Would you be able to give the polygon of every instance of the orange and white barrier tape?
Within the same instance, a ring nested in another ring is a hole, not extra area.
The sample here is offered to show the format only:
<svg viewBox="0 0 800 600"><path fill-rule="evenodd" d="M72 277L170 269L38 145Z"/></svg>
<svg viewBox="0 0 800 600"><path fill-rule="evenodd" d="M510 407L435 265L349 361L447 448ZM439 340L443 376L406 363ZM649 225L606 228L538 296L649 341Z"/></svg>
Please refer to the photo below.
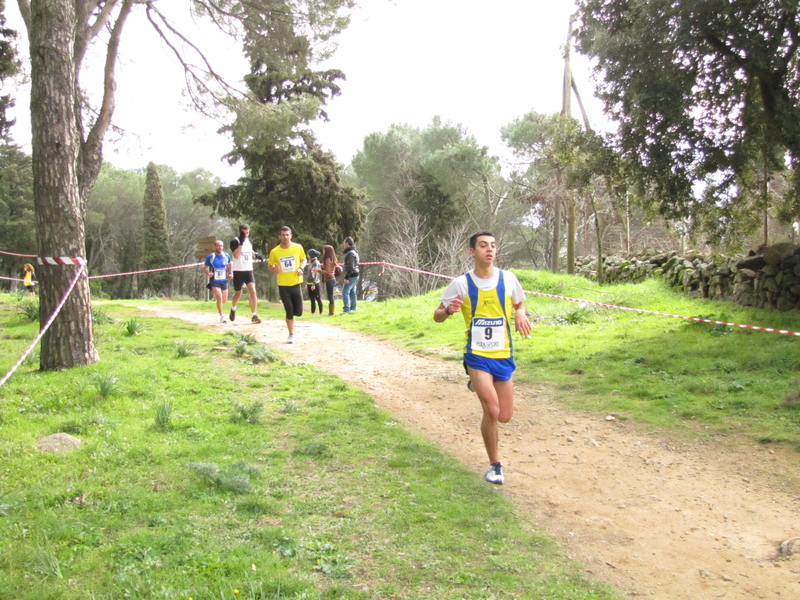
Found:
<svg viewBox="0 0 800 600"><path fill-rule="evenodd" d="M35 262L39 265L58 265L62 266L67 265L72 265L83 266L87 261L81 257L37 257Z"/></svg>
<svg viewBox="0 0 800 600"><path fill-rule="evenodd" d="M197 263L193 263L181 265L159 268L120 273L101 275L93 275L88 277L88 279L107 278L120 276L146 273L170 270L200 266L201 266L205 263L199 262Z"/></svg>
<svg viewBox="0 0 800 600"><path fill-rule="evenodd" d="M0 254L2 254L12 256L30 258L36 258L36 255L26 254L21 254L4 251L0 250Z"/></svg>
<svg viewBox="0 0 800 600"><path fill-rule="evenodd" d="M523 290L526 294L539 296L597 306L601 307L680 319L739 328L789 335L800 337L800 332L781 329L726 322L698 317L691 317L628 307L573 298L569 297ZM385 262L372 262L368 263L359 263L364 265L379 264L384 265L433 276L452 280L454 277L421 270Z"/></svg>

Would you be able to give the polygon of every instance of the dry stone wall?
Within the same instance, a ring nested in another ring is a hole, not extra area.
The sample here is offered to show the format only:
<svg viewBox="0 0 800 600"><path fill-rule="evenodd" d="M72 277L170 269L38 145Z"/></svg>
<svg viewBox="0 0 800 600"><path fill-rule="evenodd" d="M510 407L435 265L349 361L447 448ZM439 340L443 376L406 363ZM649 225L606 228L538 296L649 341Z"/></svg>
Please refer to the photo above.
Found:
<svg viewBox="0 0 800 600"><path fill-rule="evenodd" d="M610 256L603 259L604 280L608 283L640 282L649 277L658 277L692 297L700 297L734 302L742 305L786 311L800 309L800 246L788 242L749 252L747 256L729 257L691 253L681 256L676 253L644 254L629 258ZM576 260L576 273L591 279L597 280L597 258L588 257Z"/></svg>

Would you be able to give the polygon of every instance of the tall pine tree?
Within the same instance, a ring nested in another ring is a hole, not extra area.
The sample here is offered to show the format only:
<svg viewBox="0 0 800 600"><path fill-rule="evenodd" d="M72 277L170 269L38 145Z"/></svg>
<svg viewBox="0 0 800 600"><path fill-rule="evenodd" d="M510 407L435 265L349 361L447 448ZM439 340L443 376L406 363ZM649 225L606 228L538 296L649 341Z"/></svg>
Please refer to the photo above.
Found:
<svg viewBox="0 0 800 600"><path fill-rule="evenodd" d="M145 270L171 266L171 259L168 232L167 217L161 180L156 165L152 162L147 165L143 210L144 211L143 228L142 268ZM171 279L171 271L160 271L143 274L140 280L140 291L149 290L160 295L168 295Z"/></svg>

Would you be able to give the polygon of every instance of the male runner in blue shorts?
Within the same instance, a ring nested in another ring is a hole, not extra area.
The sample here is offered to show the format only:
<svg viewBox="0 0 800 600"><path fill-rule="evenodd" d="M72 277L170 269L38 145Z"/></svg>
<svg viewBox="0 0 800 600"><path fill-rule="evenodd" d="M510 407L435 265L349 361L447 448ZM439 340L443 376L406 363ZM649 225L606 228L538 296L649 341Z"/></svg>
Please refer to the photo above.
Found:
<svg viewBox="0 0 800 600"><path fill-rule="evenodd" d="M512 375L515 368L511 330L512 311L516 331L526 338L530 335L531 327L524 305L525 294L515 274L493 267L498 251L493 233L481 232L470 237L469 250L474 260L474 270L454 279L440 298L440 304L434 312L434 321L442 322L455 312L462 311L466 326L466 341L464 349L464 364L470 379L470 388L477 393L483 409L481 431L490 464L485 476L487 483L504 484L503 468L499 458L498 439L498 422L507 423L512 419L514 391Z"/></svg>
<svg viewBox="0 0 800 600"><path fill-rule="evenodd" d="M220 323L227 323L223 313L223 308L228 296L228 280L233 277L232 266L232 257L227 253L223 252L224 243L220 240L215 240L215 252L207 256L203 268L204 272L210 279L210 285L215 297L220 319Z"/></svg>

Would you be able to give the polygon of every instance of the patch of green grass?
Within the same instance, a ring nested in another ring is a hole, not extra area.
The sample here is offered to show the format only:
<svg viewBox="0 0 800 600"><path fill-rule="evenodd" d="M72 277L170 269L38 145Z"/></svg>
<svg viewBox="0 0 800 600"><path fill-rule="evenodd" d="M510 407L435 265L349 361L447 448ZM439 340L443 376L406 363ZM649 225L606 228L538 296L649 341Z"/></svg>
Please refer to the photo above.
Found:
<svg viewBox="0 0 800 600"><path fill-rule="evenodd" d="M15 551L0 553L0 597L21 600L61 599L244 598L450 600L465 598L546 598L556 600L611 600L619 597L587 577L555 545L514 512L503 494L417 436L402 429L366 395L325 372L280 361L260 365L228 353L211 352L220 336L174 320L148 317L147 335L129 336L114 323L96 326L102 370L124 381L124 389L97 404L93 367L54 372L19 370L0 391L0 455L3 459L0 499L0 545ZM18 323L11 307L0 306L0 321L15 322L4 331L21 339L0 338L0 360L7 362L36 332L35 325ZM39 436L66 430L84 443L72 453L52 456L34 449ZM256 423L231 418L231 402L264 404ZM153 427L154 408L167 397L172 403L168 427ZM104 303L104 310L117 319L141 318L133 308L117 303ZM176 361L175 345L183 339L197 351ZM299 410L284 410L294 400Z"/></svg>

